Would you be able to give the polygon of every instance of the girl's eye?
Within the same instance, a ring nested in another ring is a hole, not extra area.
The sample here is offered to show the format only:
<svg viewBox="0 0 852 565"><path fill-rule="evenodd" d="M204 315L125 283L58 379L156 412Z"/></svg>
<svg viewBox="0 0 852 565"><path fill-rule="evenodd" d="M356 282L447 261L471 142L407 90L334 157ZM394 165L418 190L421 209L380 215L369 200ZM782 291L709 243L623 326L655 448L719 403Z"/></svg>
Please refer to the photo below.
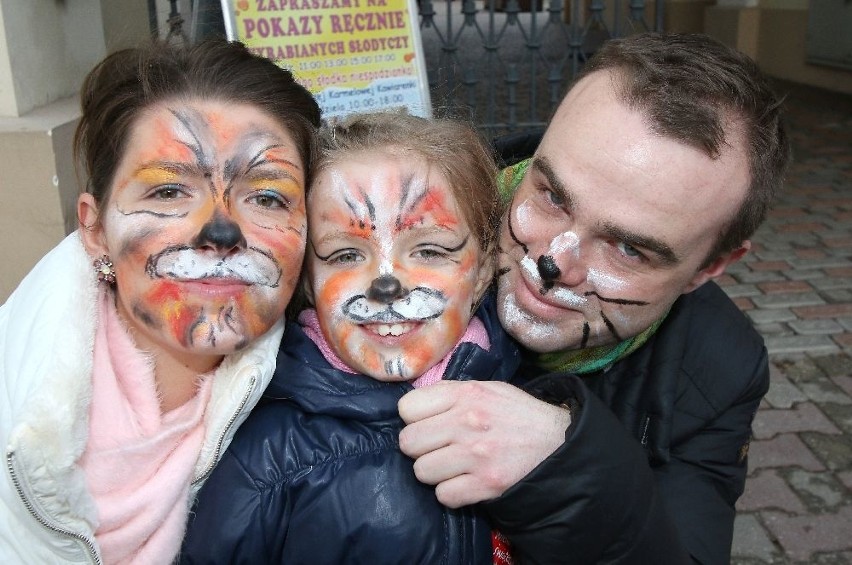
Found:
<svg viewBox="0 0 852 565"><path fill-rule="evenodd" d="M262 191L249 197L249 201L263 208L288 208L288 203L279 193L272 191Z"/></svg>
<svg viewBox="0 0 852 565"><path fill-rule="evenodd" d="M634 258L640 258L644 257L642 253L638 250L632 246L623 242L617 242L616 247L621 253L627 257Z"/></svg>
<svg viewBox="0 0 852 565"><path fill-rule="evenodd" d="M156 199L163 200L173 200L185 195L185 193L182 187L178 185L166 185L156 188L151 194L151 196Z"/></svg>
<svg viewBox="0 0 852 565"><path fill-rule="evenodd" d="M442 258L446 257L448 255L445 251L432 248L423 248L413 252L413 256L422 259L428 260Z"/></svg>
<svg viewBox="0 0 852 565"><path fill-rule="evenodd" d="M330 255L327 260L328 263L344 264L355 263L363 260L362 256L357 252L353 250L343 250L338 252L337 252Z"/></svg>

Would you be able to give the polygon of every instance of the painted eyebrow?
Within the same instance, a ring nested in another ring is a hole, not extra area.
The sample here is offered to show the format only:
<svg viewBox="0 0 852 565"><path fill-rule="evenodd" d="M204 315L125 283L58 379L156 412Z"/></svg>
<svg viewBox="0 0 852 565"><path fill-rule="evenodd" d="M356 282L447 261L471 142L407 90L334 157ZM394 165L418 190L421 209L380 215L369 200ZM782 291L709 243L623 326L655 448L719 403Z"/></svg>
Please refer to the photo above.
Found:
<svg viewBox="0 0 852 565"><path fill-rule="evenodd" d="M573 210L574 206L574 200L563 182L556 175L547 158L542 156L538 156L533 159L532 167L541 174L545 176L552 190L556 192L564 199L566 209Z"/></svg>
<svg viewBox="0 0 852 565"><path fill-rule="evenodd" d="M205 172L204 168L199 163L190 163L167 161L152 161L143 163L134 170L134 176L143 171L153 169L160 169L178 175L193 175L204 176Z"/></svg>
<svg viewBox="0 0 852 565"><path fill-rule="evenodd" d="M335 231L324 235L320 238L311 240L313 245L316 246L324 243L328 243L338 241L345 241L354 238L365 240L372 239L372 234L365 236L361 235L356 231L351 232L343 230L337 230Z"/></svg>
<svg viewBox="0 0 852 565"><path fill-rule="evenodd" d="M602 227L604 232L611 237L636 248L648 250L657 255L665 265L677 265L681 260L667 244L656 238L630 232L608 222L603 222Z"/></svg>
<svg viewBox="0 0 852 565"><path fill-rule="evenodd" d="M289 166L297 170L301 170L301 168L295 163L287 159L266 157L265 154L269 151L277 148L284 147L284 144L276 143L264 147L255 154L249 161L249 163L246 169L246 173L250 172L254 168L268 164L276 164Z"/></svg>

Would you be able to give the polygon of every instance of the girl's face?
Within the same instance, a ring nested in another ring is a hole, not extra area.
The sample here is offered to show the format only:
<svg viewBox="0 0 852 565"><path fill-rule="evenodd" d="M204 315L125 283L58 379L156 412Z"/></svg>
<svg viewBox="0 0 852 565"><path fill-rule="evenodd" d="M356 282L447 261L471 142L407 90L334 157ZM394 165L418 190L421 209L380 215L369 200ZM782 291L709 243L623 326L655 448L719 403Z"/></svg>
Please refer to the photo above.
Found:
<svg viewBox="0 0 852 565"><path fill-rule="evenodd" d="M164 102L150 107L137 118L112 183L110 195L99 211L91 195L81 195L79 211L85 245L92 256L109 255L115 267L117 308L140 347L153 352L163 348L192 367L216 364L222 356L242 349L280 319L298 280L306 236L303 164L290 133L275 120L253 106L205 100Z"/></svg>
<svg viewBox="0 0 852 565"><path fill-rule="evenodd" d="M446 179L416 155L402 155L376 150L355 154L332 163L317 174L309 198L309 237L307 293L315 303L322 332L339 357L354 370L382 381L414 380L442 359L458 341L468 325L475 302L490 281L492 264L467 225Z"/></svg>

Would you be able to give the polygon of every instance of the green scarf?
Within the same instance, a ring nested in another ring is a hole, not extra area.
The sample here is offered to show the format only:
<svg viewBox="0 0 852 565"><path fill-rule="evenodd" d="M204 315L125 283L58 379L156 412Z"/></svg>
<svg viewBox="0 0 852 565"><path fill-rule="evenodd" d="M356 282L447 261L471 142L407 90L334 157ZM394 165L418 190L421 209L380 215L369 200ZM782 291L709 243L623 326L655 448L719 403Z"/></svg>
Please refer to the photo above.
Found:
<svg viewBox="0 0 852 565"><path fill-rule="evenodd" d="M647 342L650 337L654 335L668 314L668 310L645 331L616 344L586 349L577 349L538 354L536 361L538 366L550 372L571 372L580 374L594 372L608 367L627 356ZM501 199L504 204L508 204L528 169L531 162L531 158L505 168L498 175L497 181Z"/></svg>

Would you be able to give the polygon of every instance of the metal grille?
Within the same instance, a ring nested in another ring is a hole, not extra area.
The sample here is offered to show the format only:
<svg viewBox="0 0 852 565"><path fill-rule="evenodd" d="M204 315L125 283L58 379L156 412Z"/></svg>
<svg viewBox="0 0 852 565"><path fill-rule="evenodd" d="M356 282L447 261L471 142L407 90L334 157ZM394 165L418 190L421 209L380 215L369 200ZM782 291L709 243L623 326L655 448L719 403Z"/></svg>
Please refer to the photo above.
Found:
<svg viewBox="0 0 852 565"><path fill-rule="evenodd" d="M635 0L590 0L584 7L581 1L550 0L544 7L541 0L419 0L420 27L426 62L432 102L436 114L463 117L470 120L491 136L544 126L565 88L590 54L606 39L662 27L662 0L654 0L654 20L648 23L646 2Z"/></svg>

